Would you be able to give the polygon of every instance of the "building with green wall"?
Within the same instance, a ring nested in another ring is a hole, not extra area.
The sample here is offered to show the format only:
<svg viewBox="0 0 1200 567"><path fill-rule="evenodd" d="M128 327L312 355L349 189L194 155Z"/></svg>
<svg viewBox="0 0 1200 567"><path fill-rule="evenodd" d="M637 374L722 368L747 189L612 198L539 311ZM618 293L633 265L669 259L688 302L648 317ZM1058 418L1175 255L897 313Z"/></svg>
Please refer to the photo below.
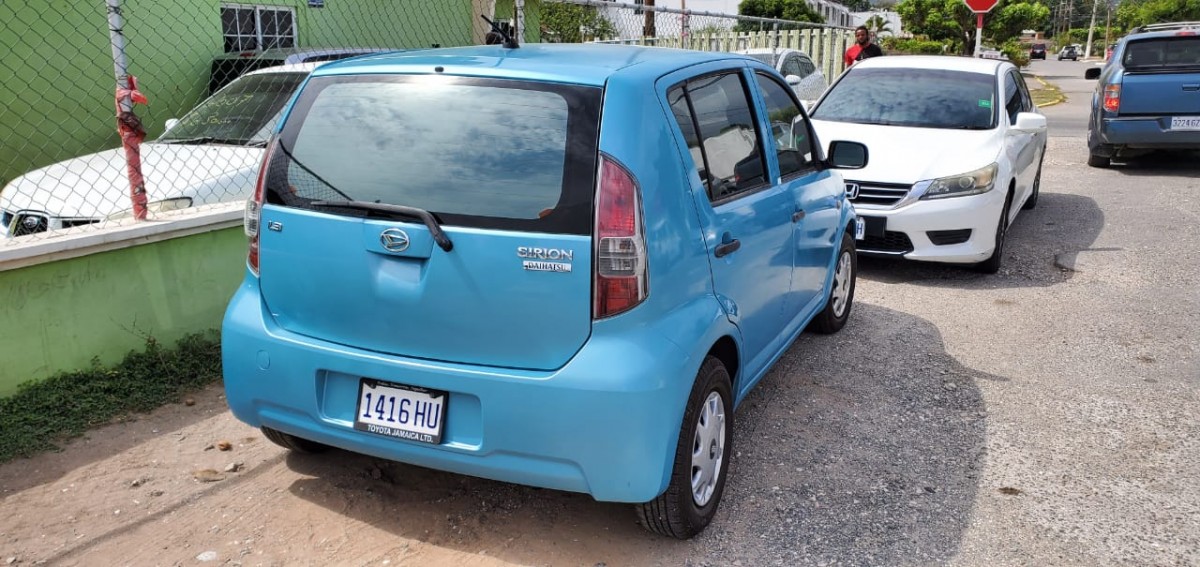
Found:
<svg viewBox="0 0 1200 567"><path fill-rule="evenodd" d="M296 47L346 47L413 48L480 43L485 32L479 13L492 14L506 20L514 15L514 0L254 0L234 2L215 0L119 0L129 72L136 77L150 104L134 107L150 137L160 135L167 119L179 117L205 97L213 58L225 53L222 6L282 8L294 13ZM55 162L120 145L115 123L114 65L105 0L0 1L0 135L0 186L24 172ZM537 31L536 2L526 2L527 28ZM530 33L526 40L536 42L536 33Z"/></svg>

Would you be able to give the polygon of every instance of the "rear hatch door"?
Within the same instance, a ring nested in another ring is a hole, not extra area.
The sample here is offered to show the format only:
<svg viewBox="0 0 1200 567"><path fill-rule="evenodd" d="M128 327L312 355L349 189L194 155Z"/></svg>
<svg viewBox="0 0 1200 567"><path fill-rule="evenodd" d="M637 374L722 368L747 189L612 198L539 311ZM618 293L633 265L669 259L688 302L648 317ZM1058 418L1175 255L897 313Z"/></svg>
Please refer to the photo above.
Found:
<svg viewBox="0 0 1200 567"><path fill-rule="evenodd" d="M306 85L271 153L260 237L260 280L264 301L278 325L290 331L342 345L415 358L515 368L552 369L563 366L588 338L591 327L591 234L600 88L525 81L391 75L315 77Z"/></svg>

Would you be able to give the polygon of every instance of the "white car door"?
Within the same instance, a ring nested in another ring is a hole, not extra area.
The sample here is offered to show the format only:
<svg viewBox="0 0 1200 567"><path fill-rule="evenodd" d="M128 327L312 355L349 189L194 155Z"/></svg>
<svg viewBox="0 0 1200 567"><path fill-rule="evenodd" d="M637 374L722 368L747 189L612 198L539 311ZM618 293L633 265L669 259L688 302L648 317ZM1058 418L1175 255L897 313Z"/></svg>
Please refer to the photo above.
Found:
<svg viewBox="0 0 1200 567"><path fill-rule="evenodd" d="M1032 103L1027 90L1022 91L1023 82L1016 70L1010 70L1001 76L1006 110L1006 123L1004 127L1008 130L1005 137L1006 155L1011 164L1016 187L1014 203L1023 203L1031 192L1045 143L1045 132L1035 133L1010 130L1015 125L1019 112L1033 112Z"/></svg>

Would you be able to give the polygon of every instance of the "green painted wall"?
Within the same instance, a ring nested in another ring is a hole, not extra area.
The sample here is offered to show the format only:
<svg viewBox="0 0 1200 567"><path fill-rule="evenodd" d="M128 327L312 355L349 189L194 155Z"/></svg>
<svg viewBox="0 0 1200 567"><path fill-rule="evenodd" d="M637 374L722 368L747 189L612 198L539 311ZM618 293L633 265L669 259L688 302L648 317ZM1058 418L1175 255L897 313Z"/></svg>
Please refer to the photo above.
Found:
<svg viewBox="0 0 1200 567"><path fill-rule="evenodd" d="M115 81L104 0L0 0L0 185L29 170L69 158L117 146L114 99ZM180 116L206 96L212 58L223 53L220 18L220 0L122 0L130 72L140 80L140 88L151 104L135 107L151 138L161 134L166 120ZM471 0L326 0L324 8L310 8L305 0L246 0L230 4L294 6L300 47L405 47L452 46L472 43L471 31L476 19Z"/></svg>
<svg viewBox="0 0 1200 567"><path fill-rule="evenodd" d="M129 350L142 350L148 335L169 346L186 334L219 327L228 301L243 277L246 239L241 227L237 227L13 270L0 271L0 396L11 394L19 384L48 377L58 372L89 367L94 356L104 365L119 362Z"/></svg>

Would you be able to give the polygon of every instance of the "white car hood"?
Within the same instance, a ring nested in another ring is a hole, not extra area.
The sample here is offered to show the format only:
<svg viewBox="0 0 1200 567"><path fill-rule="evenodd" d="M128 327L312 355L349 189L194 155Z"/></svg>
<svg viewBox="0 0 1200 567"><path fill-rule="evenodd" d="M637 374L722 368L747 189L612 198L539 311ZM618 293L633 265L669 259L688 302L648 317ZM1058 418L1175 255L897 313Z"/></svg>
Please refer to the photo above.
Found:
<svg viewBox="0 0 1200 567"><path fill-rule="evenodd" d="M132 208L124 149L118 148L62 161L25 174L13 180L0 193L0 209L12 212L23 210L45 212L60 218L100 218ZM180 197L191 197L194 205L242 199L250 195L264 150L256 147L220 145L189 145L146 143L141 146L142 170L149 202Z"/></svg>
<svg viewBox="0 0 1200 567"><path fill-rule="evenodd" d="M827 151L829 142L840 140L864 143L868 149L868 164L864 169L844 172L845 177L859 181L906 184L969 172L997 161L1003 149L1003 131L999 128L988 130L959 130L872 125L817 120L813 119L812 124Z"/></svg>

